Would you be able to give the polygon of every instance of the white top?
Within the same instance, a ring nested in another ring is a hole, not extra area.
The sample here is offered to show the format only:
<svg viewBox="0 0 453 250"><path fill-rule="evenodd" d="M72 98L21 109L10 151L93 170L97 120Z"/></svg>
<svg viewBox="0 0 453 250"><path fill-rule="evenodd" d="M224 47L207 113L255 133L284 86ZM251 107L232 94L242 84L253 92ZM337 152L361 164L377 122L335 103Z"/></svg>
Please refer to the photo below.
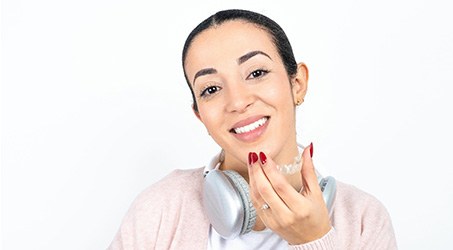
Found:
<svg viewBox="0 0 453 250"><path fill-rule="evenodd" d="M207 250L232 250L230 249L239 250L252 250L256 249L263 250L269 249L270 250L288 249L288 243L268 228L262 231L252 231L246 234L237 237L233 239L227 240L221 237L211 226L209 232L208 245Z"/></svg>

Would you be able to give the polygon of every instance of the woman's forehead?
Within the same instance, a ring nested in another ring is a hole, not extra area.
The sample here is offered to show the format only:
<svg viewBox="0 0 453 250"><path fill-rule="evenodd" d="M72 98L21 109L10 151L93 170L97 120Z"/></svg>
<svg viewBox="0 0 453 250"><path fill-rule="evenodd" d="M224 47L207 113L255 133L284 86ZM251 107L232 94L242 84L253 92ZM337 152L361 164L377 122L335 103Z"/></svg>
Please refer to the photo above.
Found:
<svg viewBox="0 0 453 250"><path fill-rule="evenodd" d="M271 56L272 57L278 57L277 51L270 34L265 30L254 24L240 20L235 20L233 21L228 21L219 25L213 26L200 33L197 37L195 37L190 47L189 47L186 59L186 65L189 71L190 65L194 66L200 63L207 63L214 62L217 60L235 59L251 51L262 51Z"/></svg>

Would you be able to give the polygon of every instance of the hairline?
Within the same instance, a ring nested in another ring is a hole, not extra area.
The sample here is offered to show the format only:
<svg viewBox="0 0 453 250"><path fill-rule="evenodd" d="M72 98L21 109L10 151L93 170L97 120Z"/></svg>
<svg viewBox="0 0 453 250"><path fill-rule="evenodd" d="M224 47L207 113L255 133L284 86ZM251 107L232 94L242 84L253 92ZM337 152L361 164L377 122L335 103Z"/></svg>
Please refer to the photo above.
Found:
<svg viewBox="0 0 453 250"><path fill-rule="evenodd" d="M211 21L211 25L207 28L197 34L193 37L191 42L187 48L183 64L183 69L185 77L188 82L190 87L192 88L194 82L190 82L188 76L187 77L186 66L187 56L192 46L198 38L200 36L207 31L212 29L216 29L223 25L227 23L236 21L241 22L245 24L250 24L254 26L259 29L263 30L271 41L272 45L276 49L278 56L284 65L283 59L281 54L280 56L279 50L277 46L276 36L271 32L271 30L266 27L265 26L258 23L253 22L243 17L237 17L233 19L224 20L220 21L214 20Z"/></svg>

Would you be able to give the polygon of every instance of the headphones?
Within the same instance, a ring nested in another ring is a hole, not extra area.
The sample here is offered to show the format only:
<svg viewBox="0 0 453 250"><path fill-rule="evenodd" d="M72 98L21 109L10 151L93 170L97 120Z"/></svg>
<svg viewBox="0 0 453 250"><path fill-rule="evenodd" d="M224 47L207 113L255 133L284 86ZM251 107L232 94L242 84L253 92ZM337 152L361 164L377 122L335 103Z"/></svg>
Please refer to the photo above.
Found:
<svg viewBox="0 0 453 250"><path fill-rule="evenodd" d="M212 226L220 236L226 239L232 239L240 235L246 234L251 231L255 224L256 218L256 211L253 205L250 197L248 184L244 178L238 173L232 170L219 170L222 156L222 151L212 159L209 165L205 167L204 180L203 205ZM330 176L323 178L317 171L318 180L323 196L325 202L329 212L329 216L331 215L336 193L336 180Z"/></svg>

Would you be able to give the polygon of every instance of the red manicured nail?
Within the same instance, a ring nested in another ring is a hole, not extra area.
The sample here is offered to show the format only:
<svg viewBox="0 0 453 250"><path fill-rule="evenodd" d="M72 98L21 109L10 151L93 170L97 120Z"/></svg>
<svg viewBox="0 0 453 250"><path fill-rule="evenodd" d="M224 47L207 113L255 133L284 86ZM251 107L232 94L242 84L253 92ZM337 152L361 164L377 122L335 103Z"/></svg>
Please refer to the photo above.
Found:
<svg viewBox="0 0 453 250"><path fill-rule="evenodd" d="M249 160L248 158L249 162L249 165L251 165L257 162L258 160L258 155L254 152L250 152L249 155Z"/></svg>
<svg viewBox="0 0 453 250"><path fill-rule="evenodd" d="M262 165L266 164L267 160L267 159L266 155L262 152L259 153L259 158Z"/></svg>
<svg viewBox="0 0 453 250"><path fill-rule="evenodd" d="M310 155L312 159L313 156L313 143L311 143L310 146Z"/></svg>

